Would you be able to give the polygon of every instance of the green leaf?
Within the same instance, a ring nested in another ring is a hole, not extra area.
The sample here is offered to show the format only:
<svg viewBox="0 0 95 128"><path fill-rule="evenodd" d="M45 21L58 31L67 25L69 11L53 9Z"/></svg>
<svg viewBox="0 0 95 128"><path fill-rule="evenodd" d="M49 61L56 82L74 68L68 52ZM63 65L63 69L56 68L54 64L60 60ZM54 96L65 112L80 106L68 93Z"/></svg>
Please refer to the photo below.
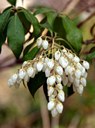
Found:
<svg viewBox="0 0 95 128"><path fill-rule="evenodd" d="M86 60L89 61L93 61L91 60L95 59L95 51L91 53L90 52L87 56L86 54Z"/></svg>
<svg viewBox="0 0 95 128"><path fill-rule="evenodd" d="M36 17L29 11L23 8L21 9L23 10L21 10L24 14L26 18L33 26L33 33L34 37L38 37L40 35L41 29L40 25Z"/></svg>
<svg viewBox="0 0 95 128"><path fill-rule="evenodd" d="M31 24L26 18L23 12L18 11L18 15L22 23L24 28L25 34L29 32L31 25Z"/></svg>
<svg viewBox="0 0 95 128"><path fill-rule="evenodd" d="M16 5L16 1L18 0L7 0L10 4L15 5Z"/></svg>
<svg viewBox="0 0 95 128"><path fill-rule="evenodd" d="M8 25L7 34L8 40L8 44L11 49L16 57L16 58L20 58L19 57L22 51L23 47L23 44L25 39L24 35L25 37L24 30L23 26L17 14L16 14L10 18L10 21Z"/></svg>
<svg viewBox="0 0 95 128"><path fill-rule="evenodd" d="M2 33L7 25L9 21L10 16L12 7L7 7L9 8L6 8L0 16L0 33Z"/></svg>
<svg viewBox="0 0 95 128"><path fill-rule="evenodd" d="M40 49L36 46L23 57L24 61L26 60L30 60L34 59L37 54L38 53Z"/></svg>
<svg viewBox="0 0 95 128"><path fill-rule="evenodd" d="M72 20L70 20L67 16L63 15L65 16L61 16L64 28L66 33L66 37L69 42L75 50L77 54L78 53L79 53L81 49L82 43L82 38L83 40L82 35L82 33L80 31L75 25Z"/></svg>
<svg viewBox="0 0 95 128"><path fill-rule="evenodd" d="M0 35L0 54L1 52L1 48L4 43L6 39L6 32L2 32Z"/></svg>
<svg viewBox="0 0 95 128"><path fill-rule="evenodd" d="M50 13L48 12L52 12L56 11L48 7L37 7L35 13L34 11L34 15L43 14Z"/></svg>
<svg viewBox="0 0 95 128"><path fill-rule="evenodd" d="M36 92L46 81L45 73L41 72L40 71L37 75L36 74L34 78L30 78L29 82L27 84L29 90L32 96L34 97L34 96Z"/></svg>

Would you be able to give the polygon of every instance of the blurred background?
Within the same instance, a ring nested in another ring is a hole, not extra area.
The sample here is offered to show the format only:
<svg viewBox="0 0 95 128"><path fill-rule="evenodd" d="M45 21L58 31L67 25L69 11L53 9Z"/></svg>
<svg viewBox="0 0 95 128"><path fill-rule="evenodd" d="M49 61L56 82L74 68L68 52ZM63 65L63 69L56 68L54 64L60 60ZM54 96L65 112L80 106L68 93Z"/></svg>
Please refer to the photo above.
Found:
<svg viewBox="0 0 95 128"><path fill-rule="evenodd" d="M0 55L0 128L50 128L50 122L52 128L58 128L58 122L59 124L59 128L95 128L95 60L91 65L91 69L89 70L88 77L87 87L84 90L84 92L82 96L75 94L74 94L65 100L67 101L64 103L64 110L60 117L59 117L52 119L50 115L47 110L47 104L43 93L41 87L37 92L34 99L32 97L28 89L23 86L20 86L20 88L9 88L7 85L7 81L12 74L20 67L20 60L16 61L15 57L14 56L10 50L6 45L3 45L2 49L2 53ZM61 13L66 14L75 20L77 25L82 31L83 35L83 39L86 44L89 39L95 41L95 0L88 0L90 1L84 0L23 0L23 6L22 4L22 0L17 0L17 6L20 5L28 9L32 10L32 7L36 5L43 5L51 7L57 10L63 12ZM0 0L0 13L4 9L10 5L7 1L8 0ZM86 53L92 46L90 45L89 44L87 48L85 43L83 46L83 50L82 51Z"/></svg>

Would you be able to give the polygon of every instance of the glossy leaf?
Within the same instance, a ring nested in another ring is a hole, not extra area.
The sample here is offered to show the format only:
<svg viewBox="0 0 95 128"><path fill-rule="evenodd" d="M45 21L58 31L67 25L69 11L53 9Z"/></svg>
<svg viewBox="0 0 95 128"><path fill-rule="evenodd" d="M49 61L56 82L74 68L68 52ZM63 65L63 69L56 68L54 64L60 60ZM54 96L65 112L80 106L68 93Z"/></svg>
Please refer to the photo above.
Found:
<svg viewBox="0 0 95 128"><path fill-rule="evenodd" d="M27 84L29 90L32 96L34 97L35 94L38 89L44 84L46 80L45 73L41 72L39 72L34 78L30 78L29 82Z"/></svg>
<svg viewBox="0 0 95 128"><path fill-rule="evenodd" d="M37 7L35 13L34 11L34 15L43 14L49 13L50 12L54 12L54 10L48 7Z"/></svg>
<svg viewBox="0 0 95 128"><path fill-rule="evenodd" d="M5 28L9 21L9 19L11 11L11 7L8 8L3 11L3 12L0 16L0 32L1 34L3 30L4 31Z"/></svg>
<svg viewBox="0 0 95 128"><path fill-rule="evenodd" d="M82 43L82 34L79 29L75 26L74 22L68 18L68 17L64 15L65 16L61 16L63 25L66 33L66 37L69 42L75 50L77 54L78 53L79 53L81 49Z"/></svg>
<svg viewBox="0 0 95 128"><path fill-rule="evenodd" d="M18 15L23 25L25 33L28 33L30 29L31 25L31 24L26 18L23 12L18 11Z"/></svg>
<svg viewBox="0 0 95 128"><path fill-rule="evenodd" d="M11 49L16 57L16 58L20 58L19 57L21 53L23 48L23 44L25 39L24 38L25 34L24 33L24 29L22 24L17 14L16 14L10 18L10 21L8 25L7 35L8 39L8 44Z"/></svg>
<svg viewBox="0 0 95 128"><path fill-rule="evenodd" d="M34 59L37 54L38 53L40 49L36 46L32 49L32 50L27 53L23 58L25 60L30 60Z"/></svg>
<svg viewBox="0 0 95 128"><path fill-rule="evenodd" d="M10 4L15 5L16 5L16 1L18 0L7 0Z"/></svg>
<svg viewBox="0 0 95 128"><path fill-rule="evenodd" d="M23 10L21 10L24 14L26 18L33 26L33 33L34 37L38 37L41 31L40 25L36 17L29 11L23 8L21 9Z"/></svg>

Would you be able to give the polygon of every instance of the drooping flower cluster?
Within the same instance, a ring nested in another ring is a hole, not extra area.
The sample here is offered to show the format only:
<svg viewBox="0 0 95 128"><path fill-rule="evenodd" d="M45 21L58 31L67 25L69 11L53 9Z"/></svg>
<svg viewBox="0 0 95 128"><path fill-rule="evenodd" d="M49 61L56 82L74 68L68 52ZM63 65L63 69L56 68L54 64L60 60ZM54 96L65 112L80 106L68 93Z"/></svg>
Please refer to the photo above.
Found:
<svg viewBox="0 0 95 128"><path fill-rule="evenodd" d="M56 42L52 48L48 41L49 40L44 40L40 37L37 41L37 46L40 48L42 48L42 53L32 60L26 61L23 63L21 69L19 69L18 73L15 74L9 79L8 84L9 86L13 86L14 85L19 86L22 80L23 80L27 82L29 81L29 78L34 78L37 73L42 71L43 73L44 71L46 78L47 76L47 85L49 101L48 104L48 110L50 110L52 115L52 116L56 116L58 113L62 113L63 109L63 104L62 104L65 100L64 86L70 87L71 86L72 86L74 91L80 93L78 94L82 94L83 90L86 85L87 71L89 68L89 64L87 61L83 60L82 60L75 54L70 50L69 50L63 46L59 46Z"/></svg>

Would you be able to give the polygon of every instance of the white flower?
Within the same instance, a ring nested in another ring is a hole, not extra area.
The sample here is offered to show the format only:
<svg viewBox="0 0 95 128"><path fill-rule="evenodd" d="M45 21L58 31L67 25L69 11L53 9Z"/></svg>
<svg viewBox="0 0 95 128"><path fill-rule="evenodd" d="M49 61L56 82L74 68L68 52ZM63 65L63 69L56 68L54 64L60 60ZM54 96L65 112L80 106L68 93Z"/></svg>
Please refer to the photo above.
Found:
<svg viewBox="0 0 95 128"><path fill-rule="evenodd" d="M83 85L80 84L76 89L79 94L82 94L83 92Z"/></svg>
<svg viewBox="0 0 95 128"><path fill-rule="evenodd" d="M43 41L41 37L40 36L37 40L37 44L38 48L40 48L42 44Z"/></svg>
<svg viewBox="0 0 95 128"><path fill-rule="evenodd" d="M53 87L49 87L48 90L48 96L51 96L53 94L54 90L54 88Z"/></svg>
<svg viewBox="0 0 95 128"><path fill-rule="evenodd" d="M55 60L59 60L59 59L61 55L60 51L56 51L54 57L55 55Z"/></svg>
<svg viewBox="0 0 95 128"><path fill-rule="evenodd" d="M56 87L60 90L64 89L63 88L62 84L56 84Z"/></svg>
<svg viewBox="0 0 95 128"><path fill-rule="evenodd" d="M10 78L8 81L8 86L11 87L15 84L14 83L12 79Z"/></svg>
<svg viewBox="0 0 95 128"><path fill-rule="evenodd" d="M51 76L47 78L47 84L51 86L55 84L56 80L55 76Z"/></svg>
<svg viewBox="0 0 95 128"><path fill-rule="evenodd" d="M69 59L73 59L74 56L72 55L74 54L68 53L67 52L67 56Z"/></svg>
<svg viewBox="0 0 95 128"><path fill-rule="evenodd" d="M88 70L90 66L88 62L87 61L83 61L83 64L84 68Z"/></svg>
<svg viewBox="0 0 95 128"><path fill-rule="evenodd" d="M55 69L56 73L60 75L63 75L63 68L60 66L56 66Z"/></svg>
<svg viewBox="0 0 95 128"><path fill-rule="evenodd" d="M52 70L54 66L54 60L52 59L48 59L47 64L48 67Z"/></svg>
<svg viewBox="0 0 95 128"><path fill-rule="evenodd" d="M81 72L83 68L83 66L79 63L77 63L76 66L76 68L80 70Z"/></svg>
<svg viewBox="0 0 95 128"><path fill-rule="evenodd" d="M42 45L45 50L48 48L48 44L49 45L47 40L43 40Z"/></svg>
<svg viewBox="0 0 95 128"><path fill-rule="evenodd" d="M55 101L53 100L51 101L49 101L48 106L48 110L52 110L55 106Z"/></svg>
<svg viewBox="0 0 95 128"><path fill-rule="evenodd" d="M45 71L45 76L48 77L51 75L51 72L49 68L46 68Z"/></svg>
<svg viewBox="0 0 95 128"><path fill-rule="evenodd" d="M74 86L77 87L79 86L80 82L81 81L77 78L75 78L74 81Z"/></svg>
<svg viewBox="0 0 95 128"><path fill-rule="evenodd" d="M25 75L26 75L26 71L22 69L20 69L18 75L20 79L24 79Z"/></svg>
<svg viewBox="0 0 95 128"><path fill-rule="evenodd" d="M51 113L53 117L57 116L58 112L55 107L51 112Z"/></svg>
<svg viewBox="0 0 95 128"><path fill-rule="evenodd" d="M65 95L63 91L61 89L58 94L58 99L63 102L65 101Z"/></svg>
<svg viewBox="0 0 95 128"><path fill-rule="evenodd" d="M59 58L59 64L64 68L66 68L68 65L68 60L62 56Z"/></svg>
<svg viewBox="0 0 95 128"><path fill-rule="evenodd" d="M27 73L24 78L25 82L29 82L29 75Z"/></svg>
<svg viewBox="0 0 95 128"><path fill-rule="evenodd" d="M74 70L74 67L72 66L67 66L65 69L65 71L66 75L71 74L73 74Z"/></svg>
<svg viewBox="0 0 95 128"><path fill-rule="evenodd" d="M63 104L60 102L58 102L56 106L56 108L58 112L58 113L62 113L63 109Z"/></svg>
<svg viewBox="0 0 95 128"><path fill-rule="evenodd" d="M33 67L29 67L27 70L27 73L29 77L32 77L34 74L34 68Z"/></svg>
<svg viewBox="0 0 95 128"><path fill-rule="evenodd" d="M74 79L75 78L71 75L68 75L68 78L69 82L73 83Z"/></svg>
<svg viewBox="0 0 95 128"><path fill-rule="evenodd" d="M18 78L18 75L17 74L13 74L11 78L14 84L17 80Z"/></svg>
<svg viewBox="0 0 95 128"><path fill-rule="evenodd" d="M56 75L56 81L57 83L61 83L62 79L63 78L59 75Z"/></svg>
<svg viewBox="0 0 95 128"><path fill-rule="evenodd" d="M24 61L22 65L23 68L25 66L29 63L26 61Z"/></svg>
<svg viewBox="0 0 95 128"><path fill-rule="evenodd" d="M43 68L43 62L40 62L40 60L37 64L37 71L40 72Z"/></svg>
<svg viewBox="0 0 95 128"><path fill-rule="evenodd" d="M79 63L80 62L80 58L76 56L73 58L73 60L74 62Z"/></svg>
<svg viewBox="0 0 95 128"><path fill-rule="evenodd" d="M86 80L83 76L80 80L82 85L85 87L86 85Z"/></svg>
<svg viewBox="0 0 95 128"><path fill-rule="evenodd" d="M75 77L79 79L81 76L81 72L78 68L76 71L75 69Z"/></svg>

